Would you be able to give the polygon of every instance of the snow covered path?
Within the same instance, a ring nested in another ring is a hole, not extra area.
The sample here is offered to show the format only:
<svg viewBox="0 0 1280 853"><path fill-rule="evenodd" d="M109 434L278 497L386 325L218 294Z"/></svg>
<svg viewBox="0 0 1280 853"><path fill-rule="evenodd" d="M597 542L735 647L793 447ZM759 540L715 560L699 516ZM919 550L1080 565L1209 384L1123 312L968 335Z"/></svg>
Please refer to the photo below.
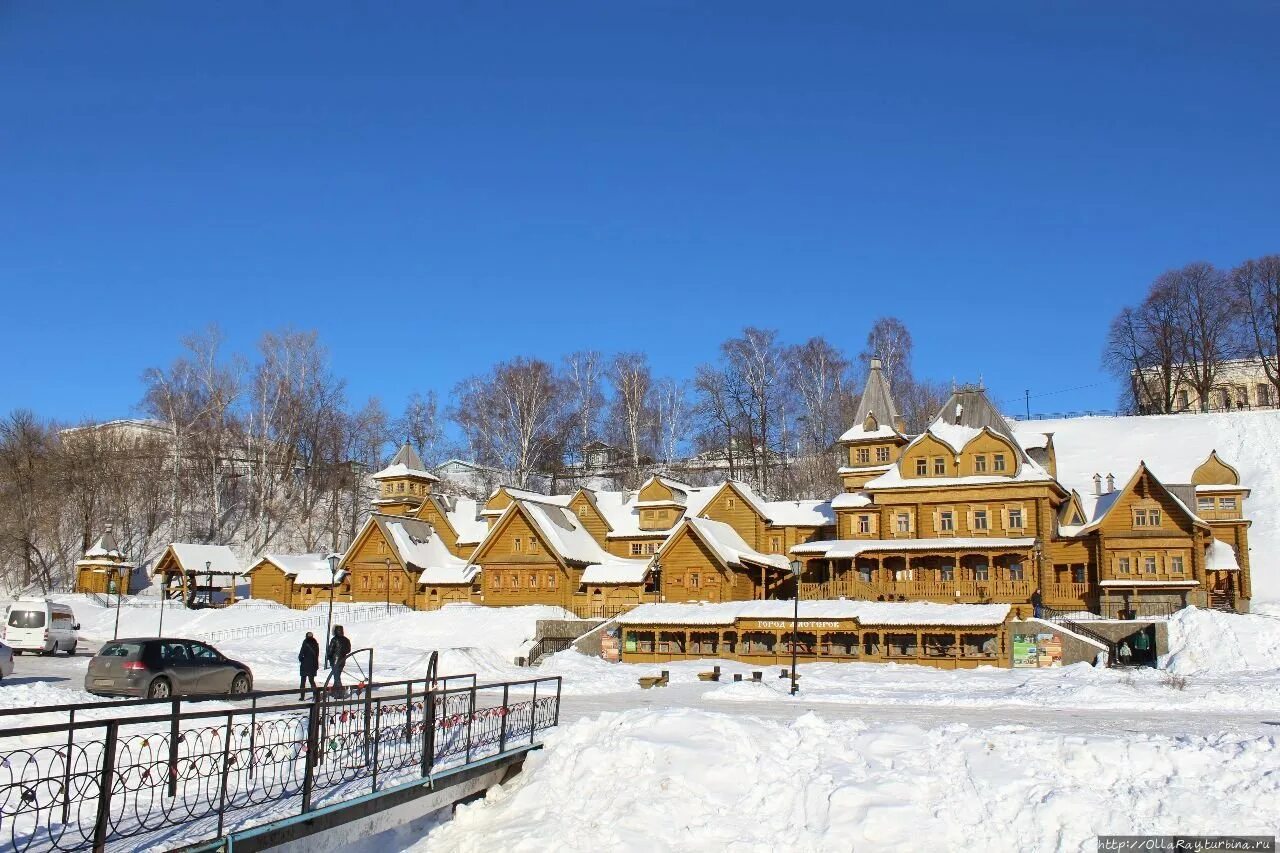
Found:
<svg viewBox="0 0 1280 853"><path fill-rule="evenodd" d="M706 698L707 694L721 685L686 683L636 693L562 696L561 719L564 724L610 712L639 708L658 710L689 708L746 715L768 720L791 721L810 711L826 719L890 723L909 722L918 726L931 727L960 723L976 728L1031 728L1066 735L1137 735L1154 734L1170 736L1225 734L1240 736L1280 736L1280 712L1197 713L1092 709L1034 708L1015 706L964 707L940 704L928 705L889 705L813 702L799 695L795 701L763 698L759 701L739 700L731 704Z"/></svg>

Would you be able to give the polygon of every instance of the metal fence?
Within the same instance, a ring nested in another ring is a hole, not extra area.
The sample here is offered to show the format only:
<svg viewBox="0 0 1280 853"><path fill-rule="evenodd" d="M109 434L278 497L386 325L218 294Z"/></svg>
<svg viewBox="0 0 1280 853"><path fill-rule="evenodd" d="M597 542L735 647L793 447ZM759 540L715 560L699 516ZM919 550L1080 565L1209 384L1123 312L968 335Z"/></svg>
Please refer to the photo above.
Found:
<svg viewBox="0 0 1280 853"><path fill-rule="evenodd" d="M191 638L213 643L285 633L292 633L326 625L328 618L328 610L324 608L323 612L280 621L193 634ZM372 604L356 607L346 606L342 609L335 608L334 617L338 624L361 623L386 618L391 613L409 612L405 605L392 605L390 612L384 604Z"/></svg>
<svg viewBox="0 0 1280 853"><path fill-rule="evenodd" d="M361 686L344 698L319 697L316 701L205 710L174 710L164 714L30 726L0 731L0 847L20 851L100 850L123 840L140 847L168 847L217 838L240 825L293 815L411 780L529 745L559 722L560 677L479 685L468 675L469 685L422 679Z"/></svg>

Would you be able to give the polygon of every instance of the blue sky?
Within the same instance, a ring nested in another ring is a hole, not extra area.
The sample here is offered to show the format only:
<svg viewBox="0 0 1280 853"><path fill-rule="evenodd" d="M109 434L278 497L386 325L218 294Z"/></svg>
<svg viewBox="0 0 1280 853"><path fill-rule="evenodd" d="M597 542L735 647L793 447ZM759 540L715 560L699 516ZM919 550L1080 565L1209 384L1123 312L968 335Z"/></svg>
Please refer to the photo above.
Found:
<svg viewBox="0 0 1280 853"><path fill-rule="evenodd" d="M896 313L914 331L917 374L984 381L1016 411L1029 387L1041 412L1112 405L1116 391L1097 365L1108 319L1161 271L1199 258L1224 265L1280 249L1279 6L1263 4L914 4L909 12L850 4L672 3L89 4L24 2L0 5L0 284L10 316L0 340L0 410L25 407L66 420L129 415L140 395L139 373L176 355L180 335L216 321L243 350L266 328L317 328L355 399L378 395L394 413L412 390L447 389L466 374L518 353L554 357L573 349L648 350L658 373L687 374L746 324L777 327L789 341L821 334L856 354L873 317Z"/></svg>

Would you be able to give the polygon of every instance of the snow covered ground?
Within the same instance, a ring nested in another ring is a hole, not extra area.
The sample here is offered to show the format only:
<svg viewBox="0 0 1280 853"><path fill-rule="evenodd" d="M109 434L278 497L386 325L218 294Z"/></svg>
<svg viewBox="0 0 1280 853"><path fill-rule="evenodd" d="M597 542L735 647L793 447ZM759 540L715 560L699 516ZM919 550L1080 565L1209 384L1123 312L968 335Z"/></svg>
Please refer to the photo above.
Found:
<svg viewBox="0 0 1280 853"><path fill-rule="evenodd" d="M1215 448L1222 459L1238 469L1243 483L1253 491L1245 504L1246 515L1253 520L1250 537L1255 602L1280 602L1280 410L1133 417L1091 417L1013 422L1016 434L1053 433L1060 481L1087 496L1093 492L1093 473L1115 474L1118 485L1125 483L1141 460L1164 482L1189 484L1191 473Z"/></svg>

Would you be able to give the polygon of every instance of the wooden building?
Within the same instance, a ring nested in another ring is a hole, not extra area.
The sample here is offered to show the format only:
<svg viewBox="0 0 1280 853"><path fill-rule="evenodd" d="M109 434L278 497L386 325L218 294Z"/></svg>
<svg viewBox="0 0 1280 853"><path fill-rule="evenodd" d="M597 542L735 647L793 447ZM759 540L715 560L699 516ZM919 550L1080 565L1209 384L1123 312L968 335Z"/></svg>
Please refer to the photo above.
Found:
<svg viewBox="0 0 1280 853"><path fill-rule="evenodd" d="M244 573L249 581L251 598L267 599L298 609L306 609L314 605L329 602L332 587L334 601L350 601L350 585L346 571L340 568L335 575L331 570L326 554L265 554Z"/></svg>
<svg viewBox="0 0 1280 853"><path fill-rule="evenodd" d="M1110 476L1104 493L1099 475L1092 501L1064 487L1057 479L1056 449L1051 435L1019 439L979 387L958 388L923 433L910 437L885 421L898 418L878 364L874 360L854 427L842 436L848 463L839 470L847 491L831 501L836 519L835 538L798 543L789 550L805 562L801 591L804 598L842 597L882 601L1007 602L1029 610L1031 595L1038 589L1046 606L1067 610L1089 610L1128 617L1165 613L1189 603L1247 610L1249 591L1247 528L1242 505L1248 494L1234 469L1212 454L1184 485L1162 483L1141 461L1126 485L1118 490Z"/></svg>
<svg viewBox="0 0 1280 853"><path fill-rule="evenodd" d="M125 594L135 594L142 586L142 579L137 576L134 563L128 561L119 546L113 533L111 525L107 525L102 534L86 551L81 559L75 563L75 591L82 593L115 593L119 590Z"/></svg>
<svg viewBox="0 0 1280 853"><path fill-rule="evenodd" d="M640 606L618 618L622 636L621 661L639 663L722 658L763 665L790 665L793 640L800 663L865 661L922 664L950 670L983 666L1011 667L1010 605L946 605L923 602L893 603L840 600L800 602L798 631L793 616L793 603L784 601L733 602L714 604L656 604Z"/></svg>
<svg viewBox="0 0 1280 853"><path fill-rule="evenodd" d="M153 568L153 575L158 576L163 595L183 600L189 605L200 602L217 606L234 604L237 594L236 586L245 575L234 553L226 546L188 543L172 543L166 547Z"/></svg>
<svg viewBox="0 0 1280 853"><path fill-rule="evenodd" d="M379 495L373 502L377 512L390 515L412 515L419 509L438 478L428 470L407 441L399 450L387 467L373 474L372 478L379 486Z"/></svg>

